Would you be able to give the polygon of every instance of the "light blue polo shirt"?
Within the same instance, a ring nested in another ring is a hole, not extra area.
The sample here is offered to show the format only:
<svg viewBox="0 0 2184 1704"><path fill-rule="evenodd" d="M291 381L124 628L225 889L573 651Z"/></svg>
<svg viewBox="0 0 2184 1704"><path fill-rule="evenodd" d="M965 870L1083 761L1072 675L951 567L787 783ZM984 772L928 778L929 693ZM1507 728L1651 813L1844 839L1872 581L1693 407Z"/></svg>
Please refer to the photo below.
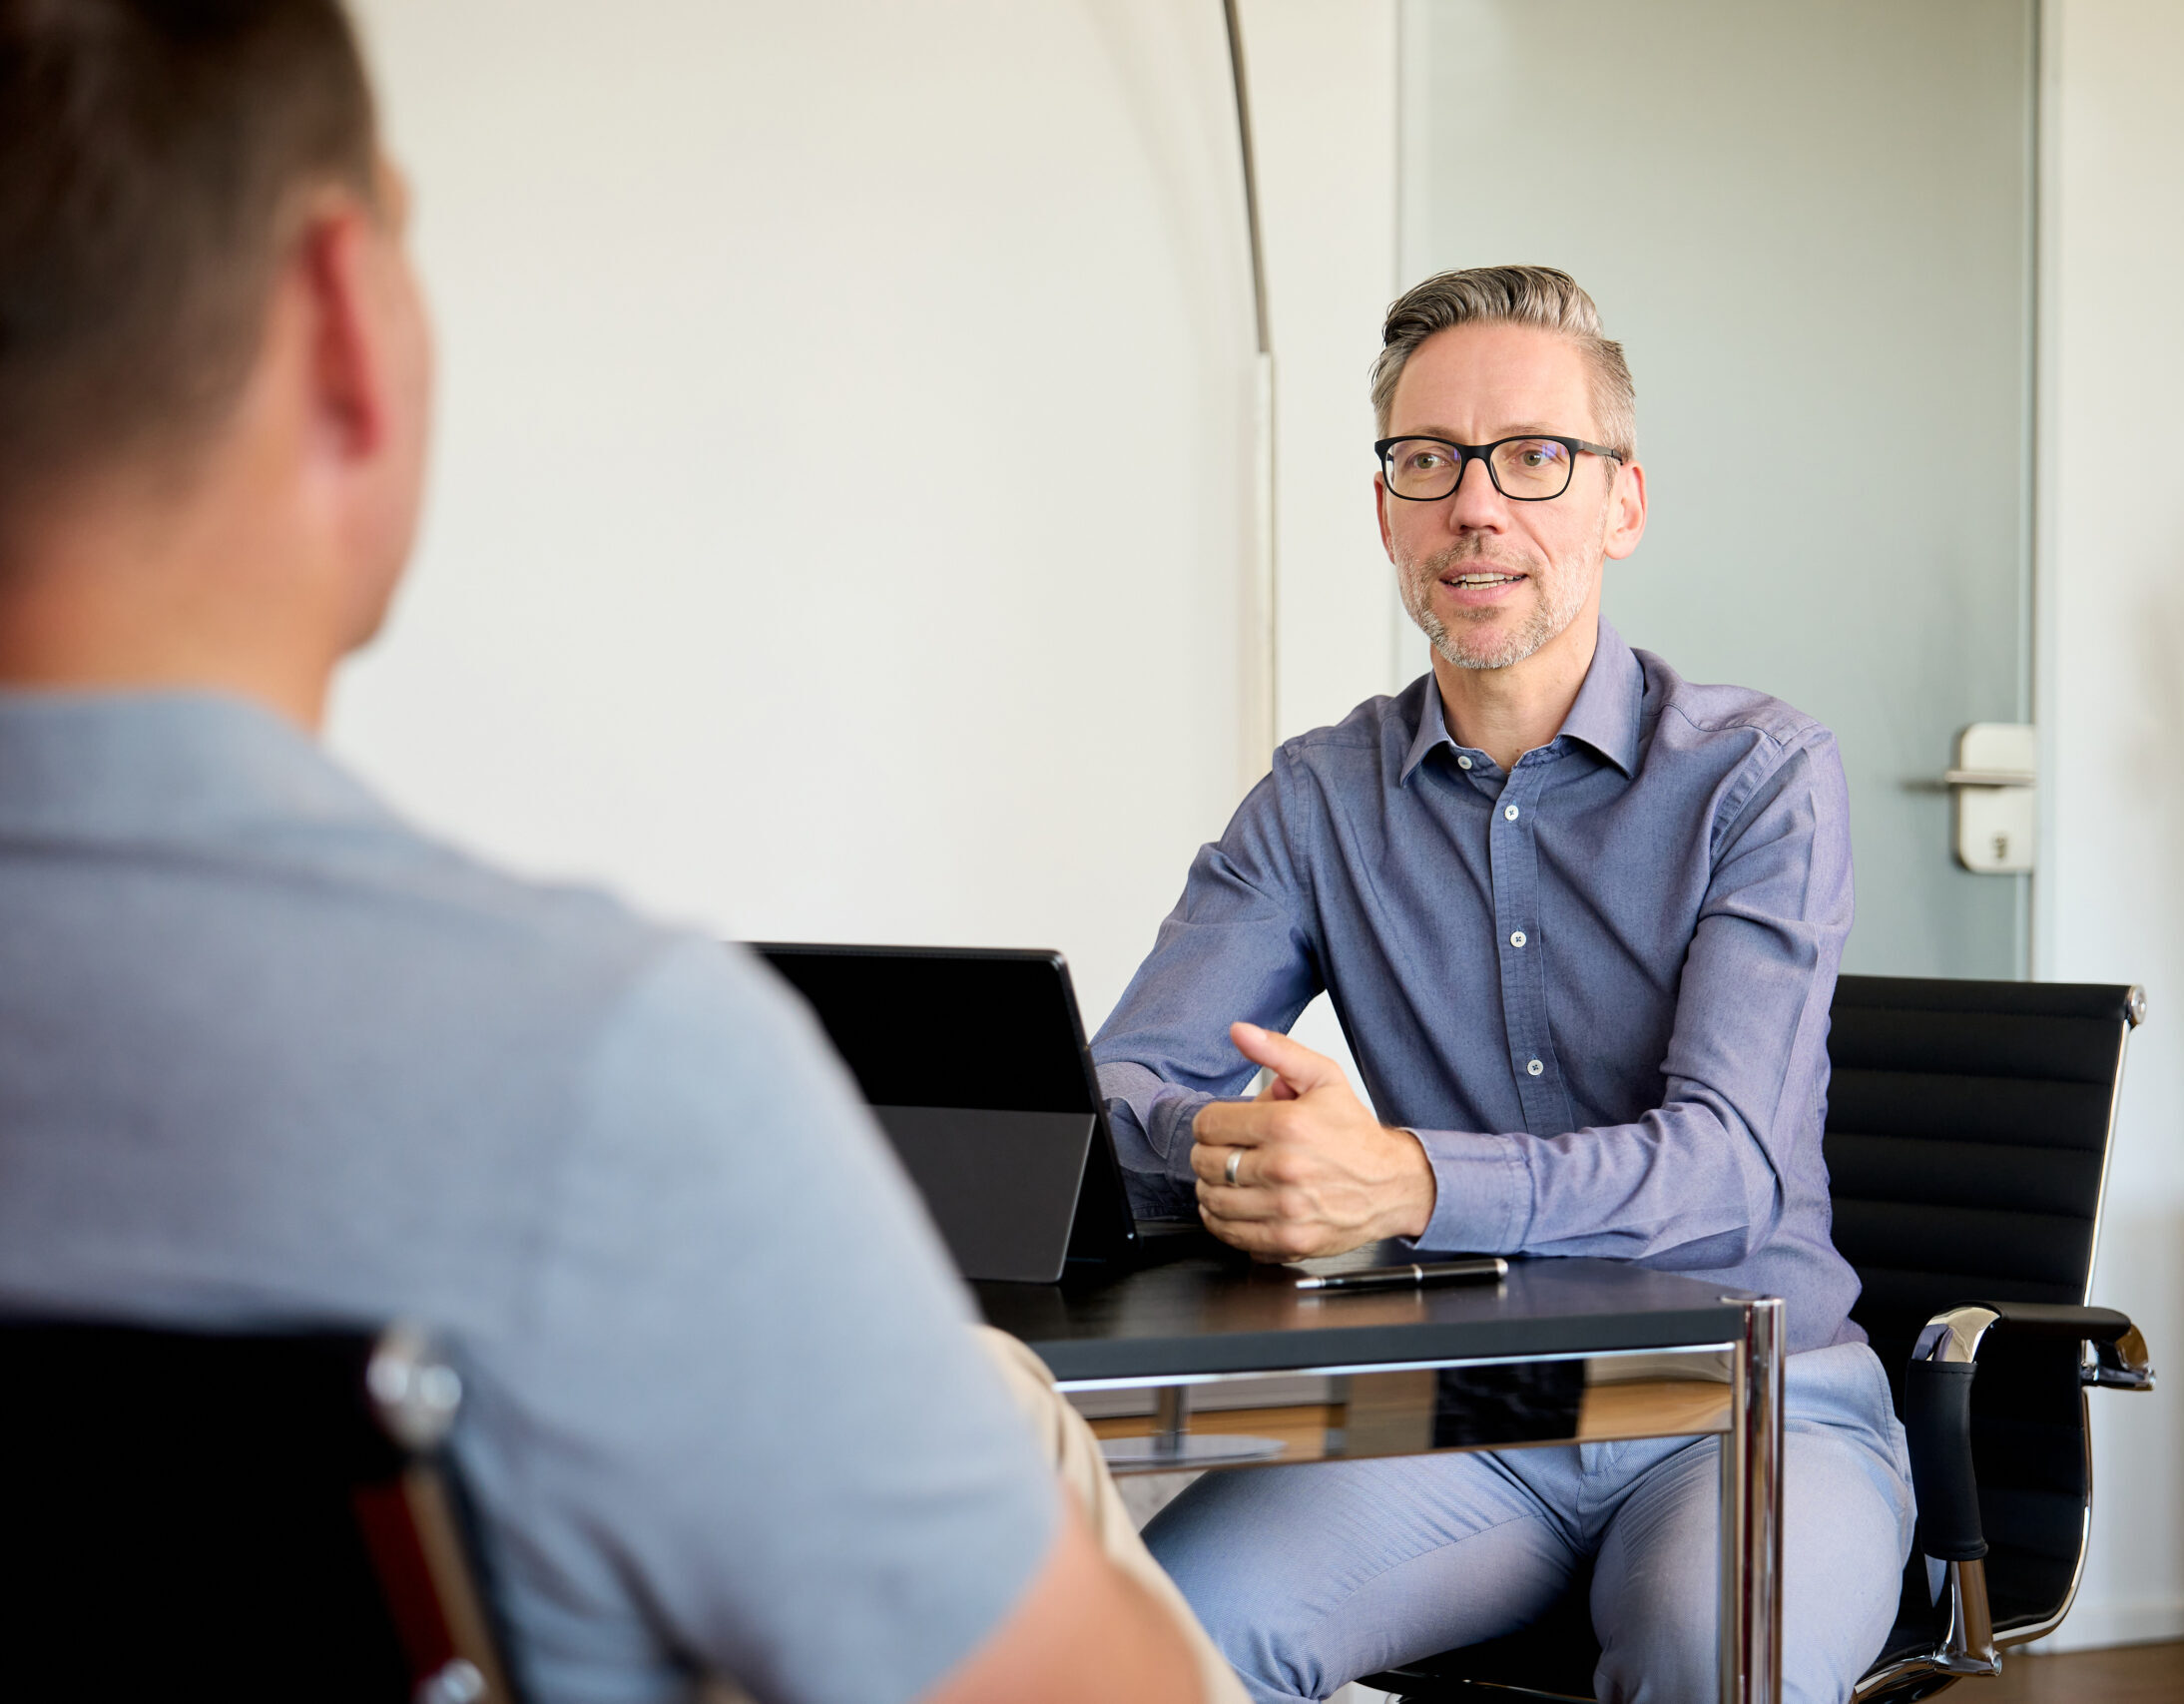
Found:
<svg viewBox="0 0 2184 1704"><path fill-rule="evenodd" d="M601 895L510 880L409 830L285 722L219 695L0 695L0 1307L191 1323L423 1320L447 1333L469 1369L459 1448L530 1695L543 1703L680 1699L699 1670L727 1672L768 1701L878 1704L915 1697L977 1647L1011 1610L1053 1542L1057 1491L1005 1393L962 1327L970 1305L884 1144L806 1012L740 951L641 921Z"/></svg>

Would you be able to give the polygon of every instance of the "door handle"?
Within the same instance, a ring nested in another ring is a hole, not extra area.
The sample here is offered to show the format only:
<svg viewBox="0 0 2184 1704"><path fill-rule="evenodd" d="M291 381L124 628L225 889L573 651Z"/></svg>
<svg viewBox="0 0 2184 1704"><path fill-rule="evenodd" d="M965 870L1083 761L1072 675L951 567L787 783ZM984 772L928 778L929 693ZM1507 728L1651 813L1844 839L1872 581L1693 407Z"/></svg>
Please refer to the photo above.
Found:
<svg viewBox="0 0 2184 1704"><path fill-rule="evenodd" d="M1944 786L1951 788L2029 788L2036 785L2036 773L2029 771L2009 771L1952 769L1944 772L1941 780Z"/></svg>
<svg viewBox="0 0 2184 1704"><path fill-rule="evenodd" d="M1957 735L1955 765L1939 779L1952 798L1952 849L1958 864L1974 873L2009 874L2030 872L2034 866L2036 840L2037 734L2031 725L1979 723L1967 726Z"/></svg>

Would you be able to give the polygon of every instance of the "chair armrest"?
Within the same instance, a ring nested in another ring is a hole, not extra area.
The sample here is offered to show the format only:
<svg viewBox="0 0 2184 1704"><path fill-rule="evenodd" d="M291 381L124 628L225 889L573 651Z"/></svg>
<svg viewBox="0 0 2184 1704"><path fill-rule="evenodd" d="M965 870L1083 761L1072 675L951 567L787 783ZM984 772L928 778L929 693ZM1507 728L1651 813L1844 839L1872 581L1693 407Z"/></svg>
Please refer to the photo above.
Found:
<svg viewBox="0 0 2184 1704"><path fill-rule="evenodd" d="M1934 1317L1921 1332L1913 1353L1913 1364L1928 1363L1975 1365L1979 1344L1988 1330L2005 1325L2012 1334L2077 1340L2092 1346L2096 1355L2083 1377L2086 1384L2148 1392L2156 1387L2147 1343L2127 1315L2112 1309L2052 1304L1981 1302L1960 1305Z"/></svg>
<svg viewBox="0 0 2184 1704"><path fill-rule="evenodd" d="M1970 1394L1980 1346L1988 1331L2003 1326L2012 1335L2074 1340L2093 1346L2094 1358L2080 1374L2084 1383L2141 1391L2153 1389L2155 1377L2145 1341L2128 1317L2114 1310L2062 1305L1991 1302L1960 1305L1934 1317L1921 1332L1905 1380L1905 1420L1918 1511L1919 1549L1939 1561L1972 1561L1986 1555L1970 1443Z"/></svg>

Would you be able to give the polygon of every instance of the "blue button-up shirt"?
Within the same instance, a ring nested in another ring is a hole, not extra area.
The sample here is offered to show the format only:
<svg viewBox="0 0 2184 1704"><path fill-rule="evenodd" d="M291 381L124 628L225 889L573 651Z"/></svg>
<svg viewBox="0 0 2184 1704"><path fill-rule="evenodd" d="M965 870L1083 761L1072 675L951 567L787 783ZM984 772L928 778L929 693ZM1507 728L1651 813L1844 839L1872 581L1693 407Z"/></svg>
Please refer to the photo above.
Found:
<svg viewBox="0 0 2184 1704"><path fill-rule="evenodd" d="M1187 1205L1192 1120L1210 1098L1240 1094L1254 1072L1225 1033L1237 1018L1284 1030L1327 988L1379 1117L1415 1131L1435 1171L1437 1202L1421 1248L1620 1258L1786 1298L1793 1350L1862 1338L1846 1317L1859 1281L1833 1246L1823 1141L1829 1006L1853 907L1846 784L1833 736L1809 717L1757 691L1691 684L1601 623L1595 659L1558 737L1504 769L1449 736L1432 675L1284 745L1219 842L1200 850L1181 900L1092 1048L1139 1205Z"/></svg>

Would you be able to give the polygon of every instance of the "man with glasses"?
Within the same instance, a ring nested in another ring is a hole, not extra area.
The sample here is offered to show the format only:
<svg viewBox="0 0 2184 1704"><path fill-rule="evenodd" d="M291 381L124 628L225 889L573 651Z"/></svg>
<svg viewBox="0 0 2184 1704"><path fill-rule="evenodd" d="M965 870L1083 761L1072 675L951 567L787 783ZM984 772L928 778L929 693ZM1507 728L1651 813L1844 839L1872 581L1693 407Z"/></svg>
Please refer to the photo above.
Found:
<svg viewBox="0 0 2184 1704"><path fill-rule="evenodd" d="M1599 619L1603 565L1636 549L1647 517L1630 375L1587 295L1563 273L1515 266L1447 274L1418 284L1390 308L1375 374L1378 524L1407 610L1431 642L1431 674L1282 748L1219 842L1200 851L1179 903L1093 1049L1143 1205L1188 1204L1224 1240L1268 1260L1327 1256L1391 1236L1423 1250L1620 1258L1788 1299L1785 1698L1843 1700L1889 1631L1912 1531L1909 1467L1882 1367L1847 1314L1859 1284L1832 1244L1822 1138L1829 1003L1853 908L1845 777L1830 733L1760 692L1691 684ZM1714 1693L1718 1519L1715 1441L1663 1440L1301 1466L1203 1478L1159 1516L1147 1537L1260 1701L1323 1698L1355 1676L1525 1626L1591 1563L1600 1699L1691 1701ZM1337 1065L1281 1034L1323 987L1332 995L1372 1103L1361 1103ZM1236 1097L1261 1066L1274 1074L1256 1101Z"/></svg>

